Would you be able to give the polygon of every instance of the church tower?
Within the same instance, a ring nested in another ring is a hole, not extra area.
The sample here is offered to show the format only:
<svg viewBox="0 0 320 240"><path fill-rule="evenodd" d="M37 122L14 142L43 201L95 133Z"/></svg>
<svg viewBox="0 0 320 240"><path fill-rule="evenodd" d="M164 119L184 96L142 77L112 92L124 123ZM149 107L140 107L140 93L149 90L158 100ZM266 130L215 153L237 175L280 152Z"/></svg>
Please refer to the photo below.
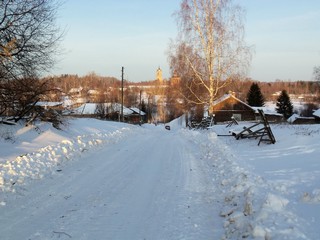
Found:
<svg viewBox="0 0 320 240"><path fill-rule="evenodd" d="M161 83L163 83L162 71L160 67L159 66L156 72L156 79Z"/></svg>

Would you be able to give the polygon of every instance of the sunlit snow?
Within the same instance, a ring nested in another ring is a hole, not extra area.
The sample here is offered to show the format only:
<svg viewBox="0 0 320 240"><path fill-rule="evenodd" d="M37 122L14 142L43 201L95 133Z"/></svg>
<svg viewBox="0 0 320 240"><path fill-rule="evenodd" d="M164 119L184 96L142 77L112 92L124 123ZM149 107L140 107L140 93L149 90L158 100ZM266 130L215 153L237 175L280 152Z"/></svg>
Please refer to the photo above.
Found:
<svg viewBox="0 0 320 240"><path fill-rule="evenodd" d="M182 119L170 122L170 132L161 125L157 126L146 124L141 127L119 123L87 119L70 119L61 132L44 123L39 123L35 126L0 126L0 226L0 239L189 239L317 239L320 235L319 225L320 221L320 130L319 125L303 125L271 124L277 143L257 145L258 139L236 139L230 136L219 137L218 134L227 135L230 129L223 125L216 125L210 130L195 131L184 128ZM253 123L246 122L230 128L242 128Z"/></svg>

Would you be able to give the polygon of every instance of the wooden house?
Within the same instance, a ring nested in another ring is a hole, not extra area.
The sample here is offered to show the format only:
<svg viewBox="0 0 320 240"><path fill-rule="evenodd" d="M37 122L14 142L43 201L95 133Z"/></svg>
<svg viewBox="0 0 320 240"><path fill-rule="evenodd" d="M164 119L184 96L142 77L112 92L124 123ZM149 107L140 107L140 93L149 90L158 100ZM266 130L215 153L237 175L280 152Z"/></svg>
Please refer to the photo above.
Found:
<svg viewBox="0 0 320 240"><path fill-rule="evenodd" d="M133 107L130 108L130 109L132 112L133 113L129 114L126 116L125 117L128 123L136 124L140 124L145 122L147 121L146 117L147 117L146 113L137 108Z"/></svg>
<svg viewBox="0 0 320 240"><path fill-rule="evenodd" d="M233 118L232 117L238 121L248 121L255 120L255 110L250 106L244 102L234 96L234 94L230 93L226 94L220 98L215 101L214 102L211 110L214 115L216 123L217 122L222 122L229 121Z"/></svg>

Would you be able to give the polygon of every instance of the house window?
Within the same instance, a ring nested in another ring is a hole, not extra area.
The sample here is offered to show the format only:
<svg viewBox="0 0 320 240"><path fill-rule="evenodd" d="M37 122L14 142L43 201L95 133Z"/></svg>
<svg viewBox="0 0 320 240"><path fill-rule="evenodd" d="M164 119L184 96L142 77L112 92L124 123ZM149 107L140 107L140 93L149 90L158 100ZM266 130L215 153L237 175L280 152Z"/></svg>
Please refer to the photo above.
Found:
<svg viewBox="0 0 320 240"><path fill-rule="evenodd" d="M241 121L241 114L233 114L233 118L238 121Z"/></svg>

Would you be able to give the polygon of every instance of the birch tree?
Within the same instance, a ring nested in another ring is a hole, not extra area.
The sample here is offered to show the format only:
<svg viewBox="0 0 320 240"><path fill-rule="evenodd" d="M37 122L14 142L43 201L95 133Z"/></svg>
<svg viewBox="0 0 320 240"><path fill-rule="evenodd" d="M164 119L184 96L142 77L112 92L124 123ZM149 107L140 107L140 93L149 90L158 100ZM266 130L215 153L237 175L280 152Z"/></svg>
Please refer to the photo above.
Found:
<svg viewBox="0 0 320 240"><path fill-rule="evenodd" d="M232 0L182 0L179 12L174 13L176 14L179 33L177 39L170 48L169 59L172 71L180 75L188 92L184 92L183 95L189 102L196 104L204 104L208 106L210 112L213 101L218 97L221 90L230 84L236 79L239 79L245 76L251 59L250 48L246 44L244 38L244 27L243 20L244 12L241 7L232 3Z"/></svg>

